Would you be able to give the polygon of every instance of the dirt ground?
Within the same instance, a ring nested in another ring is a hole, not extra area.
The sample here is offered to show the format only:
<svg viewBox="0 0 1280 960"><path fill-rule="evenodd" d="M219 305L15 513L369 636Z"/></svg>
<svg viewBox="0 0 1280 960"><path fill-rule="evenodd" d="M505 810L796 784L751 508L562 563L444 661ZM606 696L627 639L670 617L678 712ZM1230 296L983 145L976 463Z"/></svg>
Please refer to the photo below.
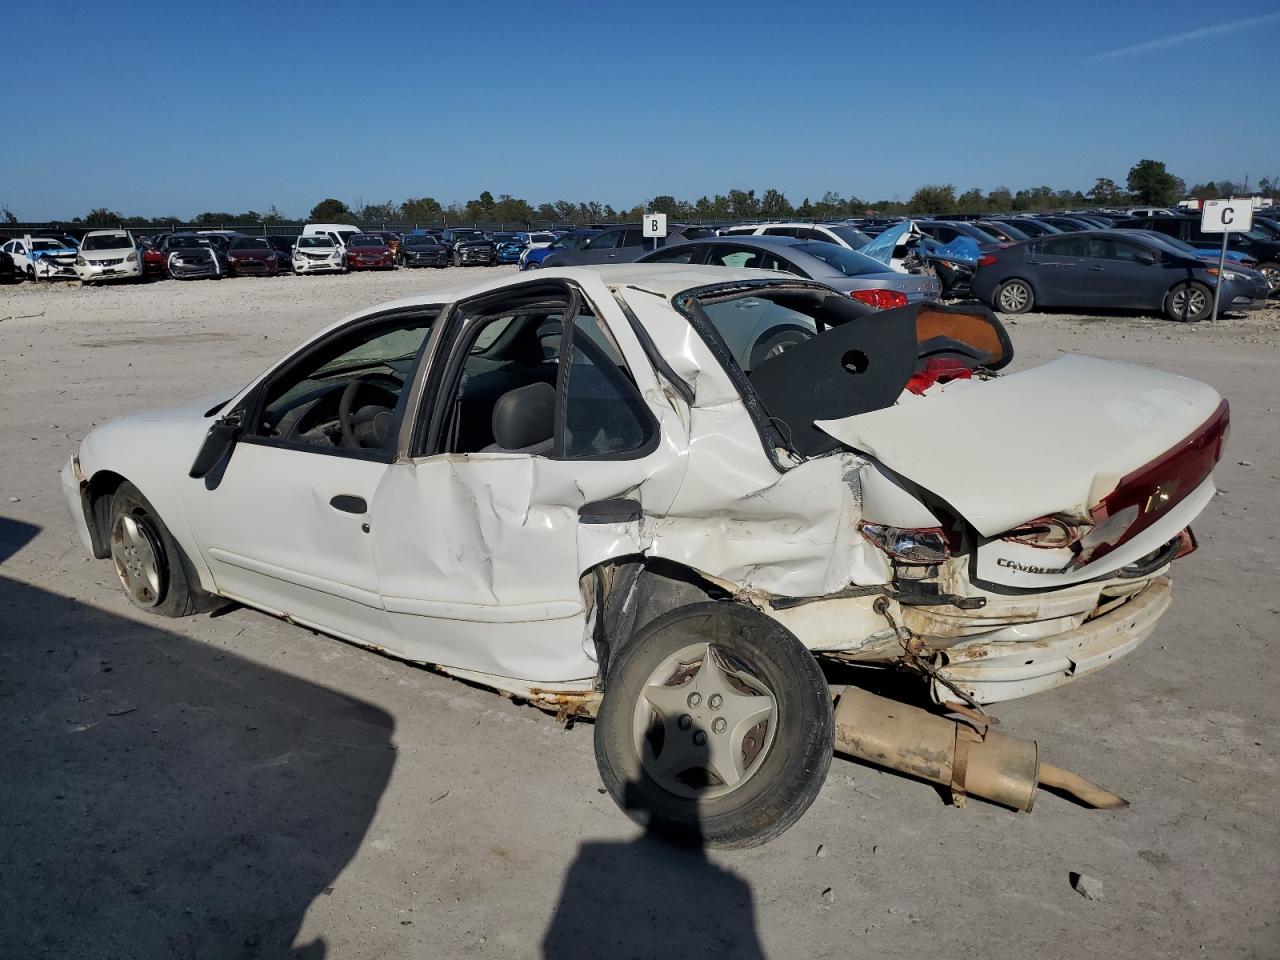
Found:
<svg viewBox="0 0 1280 960"><path fill-rule="evenodd" d="M1185 326L1141 316L1024 316L1009 326L1021 367L1072 351L1151 365L1208 381L1232 401L1233 428L1215 499L1196 526L1202 548L1176 566L1174 605L1150 641L1119 663L1058 690L994 707L1006 731L1038 739L1043 757L1082 772L1132 801L1127 811L1095 813L1043 792L1030 816L975 802L956 810L931 787L837 758L818 800L796 827L763 849L725 854L674 850L643 835L603 795L593 761L589 723L565 730L550 717L487 692L241 608L174 622L150 618L128 604L108 564L83 557L61 500L56 472L93 424L255 375L301 337L349 312L457 278L455 269L358 276L244 279L89 289L67 284L0 288L0 871L0 956L11 957L321 957L363 958L796 957L1280 957L1280 699L1275 695L1280 456L1280 310ZM1071 887L1073 871L1102 881L1102 900L1087 900Z"/></svg>

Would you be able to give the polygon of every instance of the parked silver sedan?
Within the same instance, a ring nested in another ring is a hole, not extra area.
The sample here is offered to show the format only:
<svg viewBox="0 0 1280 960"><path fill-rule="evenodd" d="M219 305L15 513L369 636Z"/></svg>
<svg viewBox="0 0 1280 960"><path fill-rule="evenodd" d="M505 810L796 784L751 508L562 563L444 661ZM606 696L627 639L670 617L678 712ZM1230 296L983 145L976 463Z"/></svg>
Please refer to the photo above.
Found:
<svg viewBox="0 0 1280 960"><path fill-rule="evenodd" d="M793 274L826 284L875 309L889 309L923 301L938 300L941 294L941 285L934 275L899 272L880 261L833 243L775 236L731 236L705 239L666 247L640 258L639 263L671 263L774 270Z"/></svg>

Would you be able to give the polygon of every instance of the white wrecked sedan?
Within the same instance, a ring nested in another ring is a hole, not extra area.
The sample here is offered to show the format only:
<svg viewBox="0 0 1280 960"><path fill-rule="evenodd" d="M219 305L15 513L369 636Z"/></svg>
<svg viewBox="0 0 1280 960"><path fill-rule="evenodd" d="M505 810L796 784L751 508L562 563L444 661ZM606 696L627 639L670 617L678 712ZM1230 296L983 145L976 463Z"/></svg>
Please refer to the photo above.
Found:
<svg viewBox="0 0 1280 960"><path fill-rule="evenodd" d="M762 843L796 820L816 795L832 757L832 703L817 657L917 670L939 701L992 702L1053 687L1116 659L1147 638L1170 601L1169 564L1195 546L1188 527L1214 493L1211 475L1227 433L1227 404L1208 385L1135 366L1072 355L1014 375L996 375L1012 355L1007 334L986 308L911 307L876 313L818 283L761 271L637 265L540 271L386 304L340 321L300 346L247 386L98 426L61 474L84 547L112 563L133 603L167 617L194 613L221 596L569 714L594 715L598 767L612 795L636 820L722 846Z"/></svg>

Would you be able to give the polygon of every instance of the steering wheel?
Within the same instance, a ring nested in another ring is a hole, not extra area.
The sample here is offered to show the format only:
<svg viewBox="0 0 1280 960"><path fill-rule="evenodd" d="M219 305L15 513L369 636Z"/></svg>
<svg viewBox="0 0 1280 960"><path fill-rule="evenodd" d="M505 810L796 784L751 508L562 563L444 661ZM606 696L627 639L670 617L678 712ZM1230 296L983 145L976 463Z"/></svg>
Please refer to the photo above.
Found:
<svg viewBox="0 0 1280 960"><path fill-rule="evenodd" d="M357 423L352 411L355 397L363 385L379 386L395 397L404 386L403 380L389 374L381 373L372 373L358 376L352 379L344 389L339 401L338 410L338 419L342 434L343 445L352 448L361 448L362 444L356 434L356 427L363 423ZM378 412L390 413L389 409Z"/></svg>

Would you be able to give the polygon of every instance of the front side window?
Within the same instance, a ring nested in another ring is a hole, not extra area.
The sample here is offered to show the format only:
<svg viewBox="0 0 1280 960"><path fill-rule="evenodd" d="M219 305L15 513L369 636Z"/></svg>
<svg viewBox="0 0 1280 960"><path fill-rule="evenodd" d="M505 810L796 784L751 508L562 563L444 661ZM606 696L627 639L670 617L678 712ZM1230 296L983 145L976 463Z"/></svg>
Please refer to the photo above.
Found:
<svg viewBox="0 0 1280 960"><path fill-rule="evenodd" d="M597 235L589 240L583 248L592 250L613 249L619 246L619 243L622 237L622 231L618 230L612 230Z"/></svg>
<svg viewBox="0 0 1280 960"><path fill-rule="evenodd" d="M1137 262L1139 258L1139 248L1126 242L1110 237L1094 237L1089 239L1089 254L1090 258L1132 262Z"/></svg>
<svg viewBox="0 0 1280 960"><path fill-rule="evenodd" d="M293 446L322 451L366 451L387 459L392 458L401 415L400 399L433 323L433 316L417 316L361 326L348 332L335 334L269 380L264 392L257 422L246 426L248 435Z"/></svg>

